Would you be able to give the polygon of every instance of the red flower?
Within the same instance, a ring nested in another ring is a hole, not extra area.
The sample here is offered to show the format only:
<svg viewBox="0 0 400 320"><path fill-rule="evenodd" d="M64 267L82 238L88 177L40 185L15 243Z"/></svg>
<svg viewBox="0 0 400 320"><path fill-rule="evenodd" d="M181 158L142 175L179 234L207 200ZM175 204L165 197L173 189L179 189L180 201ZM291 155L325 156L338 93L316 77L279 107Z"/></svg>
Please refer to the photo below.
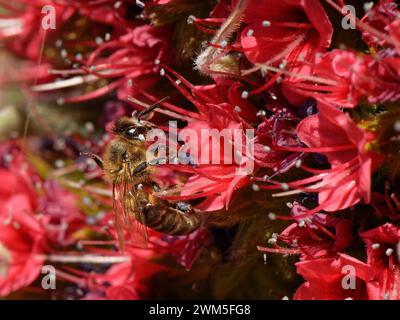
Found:
<svg viewBox="0 0 400 320"><path fill-rule="evenodd" d="M86 226L86 218L79 209L77 205L77 200L75 195L62 188L56 181L48 180L44 182L44 195L39 198L37 210L41 215L42 220L46 227L46 235L49 242L65 247L72 244L77 240L74 237L74 232Z"/></svg>
<svg viewBox="0 0 400 320"><path fill-rule="evenodd" d="M155 257L155 251L151 249L142 249L131 247L127 247L125 254L130 258L129 261L113 265L105 274L99 274L94 276L95 282L101 287L96 290L102 289L105 298L112 300L126 299L135 300L144 297L148 294L149 289L147 284L147 280L156 273L164 269L165 268L151 260Z"/></svg>
<svg viewBox="0 0 400 320"><path fill-rule="evenodd" d="M304 100L308 97L312 97L329 104L333 106L339 106L352 108L356 106L360 101L368 99L369 103L389 102L398 100L400 96L398 89L400 81L400 76L398 70L399 58L394 50L382 50L374 57L370 55L363 55L353 51L335 49L325 54L318 58L315 64L311 64L311 69L305 69L300 71L292 77L285 78L283 82L283 89L286 96L291 102L296 104Z"/></svg>
<svg viewBox="0 0 400 320"><path fill-rule="evenodd" d="M360 91L354 89L354 84L360 77L365 78L367 66L367 63L371 60L371 56L366 56L363 60L351 51L334 49L318 58L311 68L306 70L304 73L300 73L296 76L285 79L283 85L283 89L287 98L293 103L297 103L307 97L312 97L321 100L334 106L353 107L357 104L362 95ZM306 77L311 75L315 76L308 82Z"/></svg>
<svg viewBox="0 0 400 320"><path fill-rule="evenodd" d="M259 166L273 168L279 164L276 154L265 147L266 137L265 127L255 131L255 138L248 141L250 145L254 145L254 156L246 147L245 129L254 129L247 121L255 120L255 107L248 101L242 97L239 83L225 80L217 79L215 84L206 86L194 86L167 67L168 71L174 74L182 84L178 85L168 74L166 75L177 87L197 108L199 113L183 111L188 124L184 129L194 130L197 139L193 140L187 139L186 144L191 155L194 159L194 166L187 165L183 166L171 166L172 169L181 170L192 174L182 188L172 190L181 194L179 195L160 195L164 198L171 200L185 200L205 197L206 199L195 207L204 211L213 211L228 207L234 192L250 183L249 175ZM218 144L213 143L213 139L208 135L204 137L201 130L217 130L220 134L226 129L231 141L228 147L230 151L226 149L224 139L220 139ZM234 140L234 130L240 130L239 139ZM178 111L179 107L167 105L170 110ZM234 141L242 143L242 147L235 146ZM254 167L248 164L254 161ZM235 155L235 151L241 155Z"/></svg>
<svg viewBox="0 0 400 320"><path fill-rule="evenodd" d="M69 1L69 5L75 7L79 10L79 14L88 18L92 21L113 26L117 28L126 28L132 26L132 22L126 19L127 11L132 8L127 8L127 1L101 1L89 2L85 0L73 0Z"/></svg>
<svg viewBox="0 0 400 320"><path fill-rule="evenodd" d="M341 112L335 108L319 103L319 114L309 116L301 121L297 128L297 133L301 141L305 143L309 148L285 147L286 150L321 153L326 156L331 166L330 170L321 170L305 169L315 174L314 176L286 184L295 190L281 193L278 195L285 195L297 193L302 191L318 193L319 206L308 213L315 213L321 210L331 211L331 212L351 207L362 199L367 203L370 203L371 185L371 174L379 165L382 157L368 150L368 144L373 138L370 133L357 126L347 114Z"/></svg>
<svg viewBox="0 0 400 320"><path fill-rule="evenodd" d="M120 35L117 32L116 39L101 44L84 59L83 67L79 70L74 70L74 74L88 74L97 78L111 79L113 80L106 86L86 94L63 99L64 102L80 102L89 100L103 95L113 90L117 89L118 98L122 100L127 100L128 96L134 96L138 93L148 89L155 85L160 79L161 63L169 63L172 59L171 49L168 40L168 30L164 29L157 29L149 25L136 25L135 27L126 29L124 34ZM53 90L52 86L48 84L36 89L40 91ZM61 84L58 82L54 84L54 90ZM94 81L90 77L83 81ZM69 71L60 71L67 75Z"/></svg>
<svg viewBox="0 0 400 320"><path fill-rule="evenodd" d="M1 18L3 28L0 28L0 38L8 40L13 39L7 42L7 46L18 55L25 58L33 60L38 60L41 53L42 43L47 36L52 36L60 30L63 24L71 18L75 11L73 7L53 2L49 4L49 1L37 0L15 0L11 5L1 4L10 11L8 15L3 15ZM42 9L45 5L50 5L54 8L56 29L51 29L45 30L42 26L42 21L45 16L42 12Z"/></svg>
<svg viewBox="0 0 400 320"><path fill-rule="evenodd" d="M241 45L247 58L254 64L263 64L268 65L283 61L281 60L296 61L300 56L308 61L312 61L316 53L325 51L330 45L333 30L330 22L320 2L316 0L294 0L272 1L264 0L254 4L250 2L246 8L243 21L249 25L241 31Z"/></svg>
<svg viewBox="0 0 400 320"><path fill-rule="evenodd" d="M356 299L368 299L368 283L374 278L374 271L370 266L350 256L343 254L339 254L337 258L330 258L318 259L300 262L296 264L298 274L302 275L307 281L298 288L294 296L294 300L342 300L347 298ZM355 286L351 287L343 286L344 278L347 274L350 276L355 275ZM350 269L355 273L349 273Z"/></svg>
<svg viewBox="0 0 400 320"><path fill-rule="evenodd" d="M375 270L377 283L371 292L371 299L400 300L400 293L399 289L400 281L400 229L392 224L386 224L362 233L361 235L367 245L368 264Z"/></svg>
<svg viewBox="0 0 400 320"><path fill-rule="evenodd" d="M331 256L334 256L349 246L353 238L351 230L352 226L351 221L322 214L316 214L311 221L307 221L301 220L297 223L293 223L282 232L278 238L299 251L302 256L302 260L306 260ZM298 213L300 214L306 212L305 207Z"/></svg>
<svg viewBox="0 0 400 320"><path fill-rule="evenodd" d="M33 214L34 209L32 195L24 183L10 172L4 170L0 170L0 174L3 188L0 191L0 246L1 248L0 265L5 262L7 264L0 276L0 295L4 296L14 291L31 284L39 275L43 262L45 231L42 225Z"/></svg>
<svg viewBox="0 0 400 320"><path fill-rule="evenodd" d="M395 46L398 54L399 52L400 54L400 19L398 19L394 21L387 27L389 34L393 40L392 40L395 44Z"/></svg>
<svg viewBox="0 0 400 320"><path fill-rule="evenodd" d="M35 171L26 160L25 156L15 144L9 143L0 146L1 161L0 178L3 183L0 186L0 295L5 295L31 284L39 275L46 256L51 255L61 248L65 248L74 243L73 233L83 226L86 222L81 213L74 205L74 197L54 182L49 180L43 185ZM38 190L43 192L42 197L38 196Z"/></svg>
<svg viewBox="0 0 400 320"><path fill-rule="evenodd" d="M178 263L183 266L186 270L190 270L193 264L196 260L200 254L202 249L208 245L211 241L208 232L200 228L188 235L182 236L174 236L162 235L158 240L156 239L154 240L158 251L163 252L170 254L175 257Z"/></svg>
<svg viewBox="0 0 400 320"><path fill-rule="evenodd" d="M377 30L383 34L387 33L388 30L390 35L394 29L394 24L399 22L398 17L400 13L398 9L398 5L392 0L381 0L372 7L361 20L362 22L366 23L375 30ZM390 46L390 44L384 39L377 38L374 34L372 34L367 30L363 30L362 35L364 40L370 48L371 47L377 49L384 47ZM398 42L400 39L397 39Z"/></svg>

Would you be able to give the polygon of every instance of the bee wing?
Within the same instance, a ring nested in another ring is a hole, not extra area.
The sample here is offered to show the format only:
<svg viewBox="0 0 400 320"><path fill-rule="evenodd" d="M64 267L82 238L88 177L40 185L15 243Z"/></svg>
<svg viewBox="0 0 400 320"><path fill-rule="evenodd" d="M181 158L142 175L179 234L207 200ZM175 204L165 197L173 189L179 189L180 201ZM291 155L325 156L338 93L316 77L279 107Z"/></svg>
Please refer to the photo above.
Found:
<svg viewBox="0 0 400 320"><path fill-rule="evenodd" d="M130 186L126 183L117 184L113 183L113 191L115 222L118 240L121 251L123 251L125 246L125 229L127 232L127 239L136 246L146 248L148 241L147 228L144 223L145 222L143 214L139 209L135 195Z"/></svg>
<svg viewBox="0 0 400 320"><path fill-rule="evenodd" d="M119 184L113 183L112 191L113 195L113 205L115 224L117 235L117 239L119 243L119 247L122 252L124 252L125 246L124 224L124 215L122 203L122 194L121 189Z"/></svg>
<svg viewBox="0 0 400 320"><path fill-rule="evenodd" d="M126 222L129 232L129 238L134 245L142 248L146 248L148 243L148 235L147 228L145 224L145 219L144 214L140 208L137 201L137 197L135 191L127 185L125 185L126 197L126 201L123 202L124 210L127 218Z"/></svg>

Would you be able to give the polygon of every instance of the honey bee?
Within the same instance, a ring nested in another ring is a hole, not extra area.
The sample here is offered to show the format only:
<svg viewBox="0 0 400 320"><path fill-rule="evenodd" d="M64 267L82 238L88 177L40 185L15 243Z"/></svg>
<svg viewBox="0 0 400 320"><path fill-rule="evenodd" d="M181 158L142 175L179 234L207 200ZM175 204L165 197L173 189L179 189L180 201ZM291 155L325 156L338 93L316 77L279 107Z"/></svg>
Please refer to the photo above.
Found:
<svg viewBox="0 0 400 320"><path fill-rule="evenodd" d="M112 183L113 199L115 222L120 249L123 250L125 239L124 230L128 231L130 237L134 239L135 243L145 245L147 241L147 234L146 227L150 228L159 232L171 235L186 235L200 227L200 220L189 203L181 202L174 203L155 197L151 192L159 191L159 187L151 178L154 166L167 159L153 159L149 161L145 158L147 145L145 139L146 133L156 127L151 123L141 118L148 114L167 98L164 98L141 112L136 116L121 118L115 121L113 129L115 136L107 145L102 157L89 153L82 153L82 155L93 158L102 169L107 179Z"/></svg>

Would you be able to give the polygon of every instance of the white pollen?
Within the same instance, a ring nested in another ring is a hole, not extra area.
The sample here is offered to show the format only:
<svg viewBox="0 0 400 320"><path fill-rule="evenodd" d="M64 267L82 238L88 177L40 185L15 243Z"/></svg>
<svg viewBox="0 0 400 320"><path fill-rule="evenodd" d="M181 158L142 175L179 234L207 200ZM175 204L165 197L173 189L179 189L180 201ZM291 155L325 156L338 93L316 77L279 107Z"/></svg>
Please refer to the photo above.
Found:
<svg viewBox="0 0 400 320"><path fill-rule="evenodd" d="M241 95L241 96L243 99L247 99L249 95L248 91L243 91Z"/></svg>
<svg viewBox="0 0 400 320"><path fill-rule="evenodd" d="M238 113L242 111L240 107L241 106L235 106L234 109L234 111Z"/></svg>
<svg viewBox="0 0 400 320"><path fill-rule="evenodd" d="M55 167L59 169L64 167L65 166L65 162L63 160L59 159L57 159L54 164Z"/></svg>
<svg viewBox="0 0 400 320"><path fill-rule="evenodd" d="M271 212L269 213L268 214L268 218L271 220L276 220L276 214L272 212Z"/></svg>
<svg viewBox="0 0 400 320"><path fill-rule="evenodd" d="M284 300L289 300L289 297L287 296L285 296L281 299Z"/></svg>
<svg viewBox="0 0 400 320"><path fill-rule="evenodd" d="M63 44L63 41L60 39L58 39L55 43L56 48L61 48Z"/></svg>
<svg viewBox="0 0 400 320"><path fill-rule="evenodd" d="M252 184L252 187L253 191L257 191L256 192L260 191L260 187L256 184Z"/></svg>
<svg viewBox="0 0 400 320"><path fill-rule="evenodd" d="M8 153L3 156L3 160L7 163L9 163L13 160L13 156L10 154Z"/></svg>
<svg viewBox="0 0 400 320"><path fill-rule="evenodd" d="M254 30L253 29L249 29L247 32L247 36L249 37L253 36L254 32Z"/></svg>
<svg viewBox="0 0 400 320"><path fill-rule="evenodd" d="M372 9L374 5L373 1L368 1L370 2L365 2L363 5L364 11L366 12Z"/></svg>
<svg viewBox="0 0 400 320"><path fill-rule="evenodd" d="M116 9L120 8L122 4L122 2L121 1L117 1L116 3L115 1L114 8Z"/></svg>
<svg viewBox="0 0 400 320"><path fill-rule="evenodd" d="M104 37L104 38L106 41L110 41L111 37L111 34L110 33L106 33Z"/></svg>
<svg viewBox="0 0 400 320"><path fill-rule="evenodd" d="M270 27L271 26L271 22L267 20L263 20L262 22L262 26L265 27Z"/></svg>
<svg viewBox="0 0 400 320"><path fill-rule="evenodd" d="M60 97L59 97L56 102L58 106L59 105L63 105L65 102L64 98Z"/></svg>
<svg viewBox="0 0 400 320"><path fill-rule="evenodd" d="M224 40L222 41L221 41L220 45L223 49L224 48L228 45L228 42L225 40Z"/></svg>
<svg viewBox="0 0 400 320"><path fill-rule="evenodd" d="M82 199L83 204L88 205L90 205L92 202L90 198L86 196L85 195Z"/></svg>
<svg viewBox="0 0 400 320"><path fill-rule="evenodd" d="M14 220L12 224L12 226L16 229L20 229L21 226L18 222Z"/></svg>
<svg viewBox="0 0 400 320"><path fill-rule="evenodd" d="M174 82L178 85L182 84L181 83L181 80L178 79Z"/></svg>
<svg viewBox="0 0 400 320"><path fill-rule="evenodd" d="M165 72L164 68L161 68L160 70L160 74L161 76L165 76Z"/></svg>
<svg viewBox="0 0 400 320"><path fill-rule="evenodd" d="M372 244L371 248L372 246L372 249L376 250L380 248L380 244L379 243L376 243Z"/></svg>
<svg viewBox="0 0 400 320"><path fill-rule="evenodd" d="M400 120L398 120L394 123L394 127L393 125L395 131L398 132L400 132Z"/></svg>
<svg viewBox="0 0 400 320"><path fill-rule="evenodd" d="M95 128L94 124L91 122L86 122L84 125L86 131L90 133L94 132Z"/></svg>
<svg viewBox="0 0 400 320"><path fill-rule="evenodd" d="M296 169L297 168L300 168L302 163L302 160L300 159L298 159L295 164Z"/></svg>
<svg viewBox="0 0 400 320"><path fill-rule="evenodd" d="M385 252L386 255L388 256L392 255L392 254L394 250L392 248L388 248Z"/></svg>
<svg viewBox="0 0 400 320"><path fill-rule="evenodd" d="M68 54L67 50L63 49L62 49L60 53L61 57L65 59L66 57L67 59Z"/></svg>
<svg viewBox="0 0 400 320"><path fill-rule="evenodd" d="M265 110L261 110L257 112L256 116L260 116L265 117L266 115L266 111Z"/></svg>
<svg viewBox="0 0 400 320"><path fill-rule="evenodd" d="M305 222L306 221L303 220L299 221L298 226L300 227L304 227L305 226Z"/></svg>
<svg viewBox="0 0 400 320"><path fill-rule="evenodd" d="M136 0L136 5L142 8L146 7L145 6L145 5L142 1L138 0Z"/></svg>
<svg viewBox="0 0 400 320"><path fill-rule="evenodd" d="M143 134L139 134L138 136L138 140L143 141L145 141L145 136Z"/></svg>
<svg viewBox="0 0 400 320"><path fill-rule="evenodd" d="M287 60L284 60L280 63L279 68L280 69L285 69L287 65Z"/></svg>
<svg viewBox="0 0 400 320"><path fill-rule="evenodd" d="M388 292L387 291L384 295L384 300L389 300L390 296L390 293Z"/></svg>
<svg viewBox="0 0 400 320"><path fill-rule="evenodd" d="M286 191L289 190L289 185L286 183L281 183L281 188Z"/></svg>
<svg viewBox="0 0 400 320"><path fill-rule="evenodd" d="M189 15L187 19L187 23L189 24L193 24L196 18L194 15Z"/></svg>

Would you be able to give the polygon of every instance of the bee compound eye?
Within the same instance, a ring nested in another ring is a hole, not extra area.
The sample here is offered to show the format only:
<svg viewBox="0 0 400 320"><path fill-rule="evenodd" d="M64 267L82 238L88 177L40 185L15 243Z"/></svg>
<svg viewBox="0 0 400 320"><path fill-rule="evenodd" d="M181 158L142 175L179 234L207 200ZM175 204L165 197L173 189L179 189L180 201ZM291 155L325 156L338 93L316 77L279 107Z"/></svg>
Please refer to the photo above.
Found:
<svg viewBox="0 0 400 320"><path fill-rule="evenodd" d="M129 139L137 139L141 141L144 141L145 139L146 128L144 127L139 126L135 127L131 127L126 129L124 133L125 137Z"/></svg>
<svg viewBox="0 0 400 320"><path fill-rule="evenodd" d="M136 128L131 127L131 128L126 129L125 132L124 131L126 137L129 138L134 138L136 136L137 132L136 133Z"/></svg>

